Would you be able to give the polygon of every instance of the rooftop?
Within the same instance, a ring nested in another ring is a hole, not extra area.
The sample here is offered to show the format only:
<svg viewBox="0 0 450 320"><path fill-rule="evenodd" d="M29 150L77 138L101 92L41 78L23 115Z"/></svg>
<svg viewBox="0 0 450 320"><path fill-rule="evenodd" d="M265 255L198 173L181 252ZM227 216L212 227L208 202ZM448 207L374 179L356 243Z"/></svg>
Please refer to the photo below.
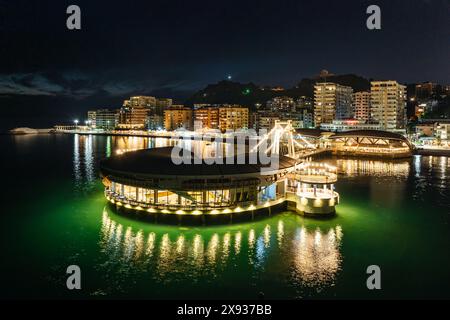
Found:
<svg viewBox="0 0 450 320"><path fill-rule="evenodd" d="M300 128L299 128L295 130L297 134L299 134L306 137L319 138L324 134L330 133L329 131L318 129Z"/></svg>
<svg viewBox="0 0 450 320"><path fill-rule="evenodd" d="M102 172L107 174L116 173L120 173L129 175L164 176L182 176L186 177L217 176L231 176L235 175L260 173L262 168L267 166L260 163L260 159L254 164L248 164L248 153L246 156L246 164L236 164L238 158L234 156L234 164L225 164L231 162L231 158L223 159L224 164L219 164L209 165L203 162L200 164L194 164L194 156L191 152L191 160L192 164L187 163L175 164L172 158L172 151L175 147L164 147L160 148L146 149L126 153L108 158L101 161L100 166ZM286 169L292 167L296 164L296 160L286 156L279 156L279 170ZM180 151L175 154L182 154ZM180 156L175 156L180 160Z"/></svg>
<svg viewBox="0 0 450 320"><path fill-rule="evenodd" d="M399 140L407 142L407 139L402 135L397 133L385 131L375 130L351 130L353 131L348 131L336 133L336 134L330 137L334 139L346 137L354 137L352 136L366 137L381 138L388 139Z"/></svg>

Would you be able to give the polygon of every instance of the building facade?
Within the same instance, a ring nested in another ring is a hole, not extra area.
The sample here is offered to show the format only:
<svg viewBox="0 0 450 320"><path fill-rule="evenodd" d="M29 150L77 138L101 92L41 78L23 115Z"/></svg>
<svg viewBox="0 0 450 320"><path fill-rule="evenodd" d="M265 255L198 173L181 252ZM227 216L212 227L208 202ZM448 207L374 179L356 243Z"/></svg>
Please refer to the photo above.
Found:
<svg viewBox="0 0 450 320"><path fill-rule="evenodd" d="M232 130L247 129L248 127L249 112L248 108L243 107L239 106L225 106L219 108L219 128L223 133L227 130Z"/></svg>
<svg viewBox="0 0 450 320"><path fill-rule="evenodd" d="M396 81L371 81L371 98L370 102L371 106L372 119L380 124L382 129L385 130L390 131L398 129L404 129L406 124L406 87L400 84Z"/></svg>
<svg viewBox="0 0 450 320"><path fill-rule="evenodd" d="M320 125L320 129L328 131L338 132L356 130L381 130L381 126L380 124L370 123L366 123L365 121L357 120L334 120L331 124L329 123L323 123Z"/></svg>
<svg viewBox="0 0 450 320"><path fill-rule="evenodd" d="M314 105L313 100L312 98L305 96L301 96L296 100L296 104L295 108L297 112L300 112L304 110L305 109L312 110Z"/></svg>
<svg viewBox="0 0 450 320"><path fill-rule="evenodd" d="M158 114L149 114L147 120L147 129L150 130L156 131L158 130L162 130L164 127L164 116L162 116Z"/></svg>
<svg viewBox="0 0 450 320"><path fill-rule="evenodd" d="M164 126L167 131L172 131L181 128L188 130L193 130L193 112L191 108L179 105L174 105L164 110Z"/></svg>
<svg viewBox="0 0 450 320"><path fill-rule="evenodd" d="M199 121L197 122L201 123L201 128L214 129L218 129L219 127L219 108L215 107L207 106L209 107L202 107L195 110L194 111L194 121Z"/></svg>
<svg viewBox="0 0 450 320"><path fill-rule="evenodd" d="M443 143L447 145L449 145L450 143L450 121L445 122L443 121L442 121L438 123L436 129L436 137L440 140L441 144Z"/></svg>
<svg viewBox="0 0 450 320"><path fill-rule="evenodd" d="M120 129L144 129L147 125L147 119L149 115L149 108L136 107L124 106L120 109L119 124Z"/></svg>
<svg viewBox="0 0 450 320"><path fill-rule="evenodd" d="M318 126L322 123L331 123L333 120L348 119L353 117L352 102L352 97L353 89L350 87L328 82L324 82L318 83L314 86L314 103L315 125Z"/></svg>
<svg viewBox="0 0 450 320"><path fill-rule="evenodd" d="M370 112L371 114L370 105L370 96L371 96L370 92L364 91L360 92L357 92L353 94L353 107L355 118L356 119L362 121L369 121L370 119Z"/></svg>
<svg viewBox="0 0 450 320"><path fill-rule="evenodd" d="M119 122L119 114L118 110L104 109L98 109L100 110L90 111L88 113L88 121L93 121L91 125L92 127L95 123L95 128L97 129L110 130L114 130L117 126Z"/></svg>
<svg viewBox="0 0 450 320"><path fill-rule="evenodd" d="M162 117L164 116L164 110L172 105L172 99L164 98L158 98L151 96L133 96L129 99L124 101L123 105L120 111L119 127L125 129L144 129L149 126L148 121L150 116L156 115Z"/></svg>
<svg viewBox="0 0 450 320"><path fill-rule="evenodd" d="M275 97L266 103L267 107L270 111L277 112L291 112L295 111L296 107L296 104L293 98L288 97L284 96L279 96L281 97Z"/></svg>
<svg viewBox="0 0 450 320"><path fill-rule="evenodd" d="M88 111L87 114L87 125L91 128L95 129L96 127L96 111Z"/></svg>
<svg viewBox="0 0 450 320"><path fill-rule="evenodd" d="M428 98L435 94L436 92L437 85L436 83L428 82L423 82L425 83L417 84L415 87L415 95L416 99L419 99Z"/></svg>
<svg viewBox="0 0 450 320"><path fill-rule="evenodd" d="M303 124L304 128L312 128L315 126L314 119L314 113L312 109L311 109L305 108L307 109L303 109Z"/></svg>

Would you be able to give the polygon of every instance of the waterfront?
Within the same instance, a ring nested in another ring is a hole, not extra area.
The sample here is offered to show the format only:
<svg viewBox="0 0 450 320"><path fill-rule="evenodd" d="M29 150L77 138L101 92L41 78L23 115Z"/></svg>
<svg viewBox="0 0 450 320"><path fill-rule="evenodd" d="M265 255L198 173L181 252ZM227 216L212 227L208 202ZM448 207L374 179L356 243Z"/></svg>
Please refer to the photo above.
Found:
<svg viewBox="0 0 450 320"><path fill-rule="evenodd" d="M335 218L324 220L307 219L289 212L251 223L203 227L155 225L131 220L116 214L107 207L98 173L98 161L105 156L131 150L166 145L167 139L64 135L42 135L38 136L1 136L5 174L2 190L2 251L3 297L31 297L36 298L59 297L185 298L257 298L261 291L268 298L450 298L450 259L448 252L450 241L450 158L416 156L408 160L386 161L331 159L325 161L338 167L339 179L336 186L342 198ZM77 263L82 269L82 289L79 293L65 290L65 267ZM376 263L382 268L382 291L370 292L365 287L365 267Z"/></svg>

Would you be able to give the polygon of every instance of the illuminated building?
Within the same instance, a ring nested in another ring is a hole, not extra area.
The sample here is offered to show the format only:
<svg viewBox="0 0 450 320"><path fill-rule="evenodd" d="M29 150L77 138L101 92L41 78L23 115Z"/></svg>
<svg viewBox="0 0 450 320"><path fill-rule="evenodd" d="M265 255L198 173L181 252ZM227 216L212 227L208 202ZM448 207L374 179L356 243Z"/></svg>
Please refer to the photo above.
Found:
<svg viewBox="0 0 450 320"><path fill-rule="evenodd" d="M167 131L172 131L181 128L188 130L193 130L193 112L191 108L183 106L173 106L164 110L164 126Z"/></svg>
<svg viewBox="0 0 450 320"><path fill-rule="evenodd" d="M334 186L337 181L337 177L336 168L324 163L314 163L308 162L300 165L294 174L296 178L287 181L291 183L290 187L295 193L297 197L295 203L295 209L306 214L321 215L335 213L335 207L339 202L339 194L334 190Z"/></svg>
<svg viewBox="0 0 450 320"><path fill-rule="evenodd" d="M381 124L381 129L391 131L398 129L402 129L405 128L406 118L406 87L395 81L371 81L371 107L373 120Z"/></svg>
<svg viewBox="0 0 450 320"><path fill-rule="evenodd" d="M144 129L148 127L148 117L150 116L157 115L162 117L165 109L172 106L172 99L164 98L158 98L151 96L134 96L129 99L124 101L123 105L120 111L119 127L123 129Z"/></svg>
<svg viewBox="0 0 450 320"><path fill-rule="evenodd" d="M255 113L256 115L255 120L257 125L252 127L258 130L261 129L270 130L274 127L277 121L291 121L292 127L295 128L304 128L304 119L303 121L304 113L302 112L273 112L269 110L259 110Z"/></svg>
<svg viewBox="0 0 450 320"><path fill-rule="evenodd" d="M401 158L410 157L412 154L412 146L408 140L403 136L399 134L391 132L374 130L356 130L337 133L329 138L332 142L333 153L339 155L354 156L382 157L387 158Z"/></svg>
<svg viewBox="0 0 450 320"><path fill-rule="evenodd" d="M106 197L114 204L139 210L145 210L149 213L157 212L164 213L199 215L208 215L238 213L242 211L251 211L269 206L283 204L285 200L287 173L294 171L297 160L284 156L280 156L278 169L269 169L262 175L261 170L264 166L259 161L255 164L237 164L236 156L232 165L224 158L224 164L208 165L204 163L200 164L181 163L177 165L173 163L172 153L173 147L164 147L130 152L103 160L100 166L104 184Z"/></svg>
<svg viewBox="0 0 450 320"><path fill-rule="evenodd" d="M149 109L140 107L125 107L120 109L120 115L119 128L124 129L144 129L146 126L147 120L149 113Z"/></svg>
<svg viewBox="0 0 450 320"><path fill-rule="evenodd" d="M169 214L181 216L205 216L226 215L231 216L243 214L253 214L257 212L271 212L271 208L284 210L291 209L302 214L316 214L320 215L334 213L334 207L339 201L338 194L334 192L335 174L327 172L333 168L321 164L313 167L310 163L303 163L291 157L278 155L278 162L276 166L263 165L257 156L256 162L249 162L250 157L246 153L244 162L238 163L237 156L222 159L223 163L206 164L203 158L195 165L195 154L183 149L176 150L172 147L163 147L129 152L103 160L100 165L104 185L106 198L118 208L130 209L148 214ZM192 156L187 162L182 160L185 155L180 150Z"/></svg>
<svg viewBox="0 0 450 320"><path fill-rule="evenodd" d="M195 110L194 111L194 121L200 121L201 123L201 127L203 128L214 129L218 129L219 127L219 108L215 107L202 107Z"/></svg>
<svg viewBox="0 0 450 320"><path fill-rule="evenodd" d="M96 111L88 111L87 114L87 123L90 128L95 128L96 126Z"/></svg>
<svg viewBox="0 0 450 320"><path fill-rule="evenodd" d="M366 123L365 121L355 120L333 120L333 122L331 123L323 123L320 125L320 129L330 131L337 132L355 130L381 130L381 125L373 123Z"/></svg>
<svg viewBox="0 0 450 320"><path fill-rule="evenodd" d="M279 96L281 97L275 97L267 102L266 104L268 109L274 112L291 112L295 111L295 107L296 107L294 99L289 97L283 96Z"/></svg>
<svg viewBox="0 0 450 320"><path fill-rule="evenodd" d="M314 114L312 109L305 108L304 110L303 108L303 127L306 128L312 128L315 126L314 119Z"/></svg>
<svg viewBox="0 0 450 320"><path fill-rule="evenodd" d="M280 117L275 114L271 113L259 113L257 129L259 130L260 129L271 130L275 125L276 121L280 121Z"/></svg>
<svg viewBox="0 0 450 320"><path fill-rule="evenodd" d="M448 145L450 141L450 121L441 120L437 125L436 130L436 137L441 140L441 143L445 142Z"/></svg>
<svg viewBox="0 0 450 320"><path fill-rule="evenodd" d="M329 82L323 82L321 83L316 83L314 87L314 111L315 125L318 126L322 123L330 123L334 120L353 118L352 101L353 88Z"/></svg>
<svg viewBox="0 0 450 320"><path fill-rule="evenodd" d="M434 134L436 129L436 123L432 123L422 123L416 124L415 128L417 136L426 136L430 137L435 135Z"/></svg>
<svg viewBox="0 0 450 320"><path fill-rule="evenodd" d="M248 127L249 112L248 108L237 106L225 106L219 108L219 128L223 133L227 130L232 130L247 129Z"/></svg>
<svg viewBox="0 0 450 320"><path fill-rule="evenodd" d="M158 98L157 97L155 106L152 111L151 109L151 114L154 114L162 116L164 115L164 110L172 106L173 104L173 100L169 98Z"/></svg>
<svg viewBox="0 0 450 320"><path fill-rule="evenodd" d="M297 112L305 109L312 110L313 108L313 99L309 97L305 96L301 96L296 100L296 104L295 109Z"/></svg>
<svg viewBox="0 0 450 320"><path fill-rule="evenodd" d="M112 130L116 128L118 124L119 120L119 114L118 110L104 109L100 109L93 111L88 111L88 118L87 123L89 127L99 129L108 130Z"/></svg>
<svg viewBox="0 0 450 320"><path fill-rule="evenodd" d="M353 102L354 115L355 119L363 121L368 121L370 118L370 92L367 92L363 91L361 92L357 92L353 94Z"/></svg>
<svg viewBox="0 0 450 320"><path fill-rule="evenodd" d="M158 114L149 114L147 120L147 128L150 130L162 130L164 127L164 116L162 116Z"/></svg>
<svg viewBox="0 0 450 320"><path fill-rule="evenodd" d="M432 96L432 95L436 93L437 84L436 83L428 82L423 82L425 83L417 84L415 87L415 98L417 99L428 98Z"/></svg>

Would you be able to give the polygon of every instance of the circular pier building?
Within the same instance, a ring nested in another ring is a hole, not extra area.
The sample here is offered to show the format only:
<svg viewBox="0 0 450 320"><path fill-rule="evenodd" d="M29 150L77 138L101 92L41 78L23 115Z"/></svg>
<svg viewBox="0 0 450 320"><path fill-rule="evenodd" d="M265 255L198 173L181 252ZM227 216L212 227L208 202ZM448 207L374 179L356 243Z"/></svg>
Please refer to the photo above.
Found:
<svg viewBox="0 0 450 320"><path fill-rule="evenodd" d="M192 163L179 162L180 158L174 158L173 147L164 147L130 152L108 158L99 164L107 199L120 210L136 212L156 218L171 216L182 220L184 215L192 217L198 216L202 219L213 219L212 216L240 217L249 214L253 219L254 214L270 214L273 209L282 210L291 209L299 213L316 214L328 214L334 212L334 205L338 203L338 195L334 191L335 176L325 181L320 176L313 177L318 171L309 170L310 175L305 175L308 166L300 161L287 156L279 155L277 165L264 165L260 159L250 159L247 153L244 163L238 157L222 159L223 164L207 164L205 160L196 164L192 153Z"/></svg>

